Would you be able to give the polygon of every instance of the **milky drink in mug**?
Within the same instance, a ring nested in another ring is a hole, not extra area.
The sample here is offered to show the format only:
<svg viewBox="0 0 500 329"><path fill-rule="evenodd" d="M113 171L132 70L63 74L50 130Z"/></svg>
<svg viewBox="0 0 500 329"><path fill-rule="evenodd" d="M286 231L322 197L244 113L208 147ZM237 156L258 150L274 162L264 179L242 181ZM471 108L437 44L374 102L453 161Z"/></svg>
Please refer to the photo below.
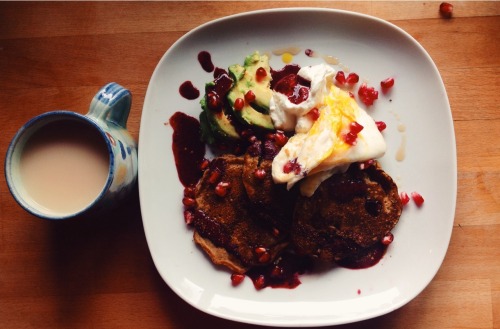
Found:
<svg viewBox="0 0 500 329"><path fill-rule="evenodd" d="M126 122L130 110L131 98L129 91L114 83L110 83L101 89L92 101L89 112L85 116L71 111L54 111L43 114L32 119L21 128L12 141L7 154L5 168L7 181L12 194L19 204L33 214L43 218L54 219L63 219L73 217L88 211L112 206L129 193L136 181L137 173L137 151L136 144L126 129Z"/></svg>

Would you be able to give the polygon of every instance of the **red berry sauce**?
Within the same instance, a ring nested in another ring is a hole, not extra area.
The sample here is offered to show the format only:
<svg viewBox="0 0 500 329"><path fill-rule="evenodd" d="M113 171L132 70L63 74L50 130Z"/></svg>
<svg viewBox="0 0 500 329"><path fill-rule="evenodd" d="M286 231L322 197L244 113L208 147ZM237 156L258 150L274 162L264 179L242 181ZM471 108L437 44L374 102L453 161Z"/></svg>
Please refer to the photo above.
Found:
<svg viewBox="0 0 500 329"><path fill-rule="evenodd" d="M200 91L193 85L191 81L184 81L179 88L179 92L181 96L189 100L193 100L198 98L200 94Z"/></svg>
<svg viewBox="0 0 500 329"><path fill-rule="evenodd" d="M201 140L200 124L198 120L181 112L176 112L169 120L170 125L174 128L173 137L172 148L178 175L181 183L185 186L194 185L201 178L202 174L200 166L205 156L205 145Z"/></svg>
<svg viewBox="0 0 500 329"><path fill-rule="evenodd" d="M211 54L209 52L205 51L201 51L198 55L198 60L203 69L207 72L211 72L214 71L214 67L215 68L211 58Z"/></svg>

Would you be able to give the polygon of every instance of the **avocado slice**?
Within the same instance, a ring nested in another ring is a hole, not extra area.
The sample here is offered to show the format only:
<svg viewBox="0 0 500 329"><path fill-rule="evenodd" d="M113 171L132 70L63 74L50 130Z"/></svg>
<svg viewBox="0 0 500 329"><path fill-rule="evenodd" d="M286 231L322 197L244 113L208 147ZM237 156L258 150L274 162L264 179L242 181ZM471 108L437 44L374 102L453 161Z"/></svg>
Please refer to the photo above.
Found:
<svg viewBox="0 0 500 329"><path fill-rule="evenodd" d="M229 104L233 110L235 117L245 124L269 130L273 130L274 126L269 115L269 105L272 95L270 87L271 76L269 63L269 59L267 55L260 55L258 51L246 57L244 62L244 66L237 64L230 66L228 70L231 77L235 82L227 96ZM238 98L245 100L245 94L250 90L255 94L255 100L250 103L245 101L242 109L237 109L233 106ZM261 68L265 70L265 76L257 74L257 71Z"/></svg>
<svg viewBox="0 0 500 329"><path fill-rule="evenodd" d="M202 109L200 116L200 120L202 131L202 139L209 144L213 144L217 139L230 140L236 140L240 139L240 135L238 133L235 128L224 109L218 112L213 111L208 107L207 100L207 96L205 95L200 102Z"/></svg>

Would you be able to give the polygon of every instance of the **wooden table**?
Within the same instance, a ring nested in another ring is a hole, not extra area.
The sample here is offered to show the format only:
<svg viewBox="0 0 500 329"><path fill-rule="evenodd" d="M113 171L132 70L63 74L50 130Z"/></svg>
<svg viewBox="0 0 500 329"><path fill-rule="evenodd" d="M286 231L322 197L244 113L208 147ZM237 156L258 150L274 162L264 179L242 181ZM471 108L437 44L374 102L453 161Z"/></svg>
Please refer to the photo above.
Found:
<svg viewBox="0 0 500 329"><path fill-rule="evenodd" d="M500 78L500 2L454 2L453 19L442 19L438 13L439 2L399 2L263 1L227 2L182 1L141 3L102 2L0 3L0 153L3 157L16 130L32 116L55 109L69 109L86 114L90 100L100 87L110 81L116 81L130 89L133 94L133 103L128 126L134 137L138 139L141 114L146 88L156 64L172 43L191 29L210 20L244 11L268 8L305 6L346 9L381 17L406 30L424 46L439 68L448 92L455 125L458 159L458 198L452 238L444 263L433 281L418 297L402 308L378 318L340 327L347 328L500 328L500 143ZM186 304L161 280L150 257L142 225L137 192L115 216L56 223L41 220L27 214L11 199L3 173L0 177L0 322L1 328L254 328L250 325L237 324L207 315Z"/></svg>

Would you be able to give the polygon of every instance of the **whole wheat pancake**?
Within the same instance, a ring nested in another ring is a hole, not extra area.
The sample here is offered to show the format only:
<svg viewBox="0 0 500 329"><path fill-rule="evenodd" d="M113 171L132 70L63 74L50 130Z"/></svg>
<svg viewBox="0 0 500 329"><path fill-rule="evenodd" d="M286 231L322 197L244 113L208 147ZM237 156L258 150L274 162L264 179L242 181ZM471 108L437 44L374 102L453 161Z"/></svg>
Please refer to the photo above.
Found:
<svg viewBox="0 0 500 329"><path fill-rule="evenodd" d="M225 266L237 273L242 273L252 267L267 264L273 261L278 254L289 244L286 238L269 223L260 219L252 208L256 206L249 200L242 178L245 161L244 156L224 155L213 160L196 187L195 197L196 201L195 219L193 223L195 229L194 240L207 254L214 263ZM225 196L216 193L216 187L220 182L228 183Z"/></svg>
<svg viewBox="0 0 500 329"><path fill-rule="evenodd" d="M352 164L346 173L334 175L322 183L311 197L300 196L296 203L291 236L296 252L302 255L310 255L325 261L335 261L369 247L382 240L394 227L397 223L401 214L402 206L396 185L388 174L383 171L377 164L361 170L359 164Z"/></svg>

